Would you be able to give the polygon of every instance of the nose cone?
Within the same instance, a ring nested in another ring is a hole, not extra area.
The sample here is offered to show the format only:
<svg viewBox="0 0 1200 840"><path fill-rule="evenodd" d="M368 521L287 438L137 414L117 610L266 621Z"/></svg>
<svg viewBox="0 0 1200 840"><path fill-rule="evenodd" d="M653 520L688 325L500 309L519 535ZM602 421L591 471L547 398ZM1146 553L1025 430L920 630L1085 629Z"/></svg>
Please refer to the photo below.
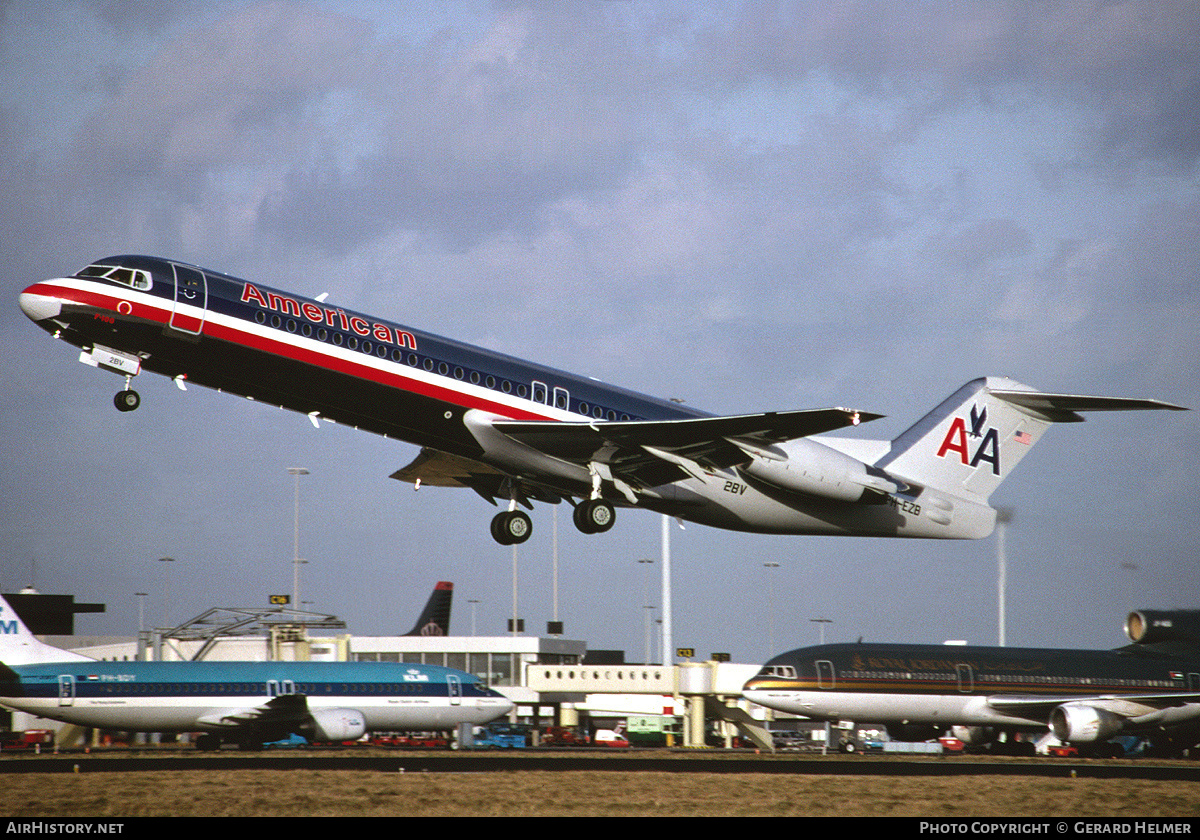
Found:
<svg viewBox="0 0 1200 840"><path fill-rule="evenodd" d="M33 321L37 322L56 317L61 313L61 300L54 296L46 294L40 291L33 291L39 287L33 285L19 295L19 304L24 313Z"/></svg>
<svg viewBox="0 0 1200 840"><path fill-rule="evenodd" d="M511 712L515 706L514 702L502 694L494 690L490 690L489 695L478 699L478 707L484 714L483 722L494 720Z"/></svg>

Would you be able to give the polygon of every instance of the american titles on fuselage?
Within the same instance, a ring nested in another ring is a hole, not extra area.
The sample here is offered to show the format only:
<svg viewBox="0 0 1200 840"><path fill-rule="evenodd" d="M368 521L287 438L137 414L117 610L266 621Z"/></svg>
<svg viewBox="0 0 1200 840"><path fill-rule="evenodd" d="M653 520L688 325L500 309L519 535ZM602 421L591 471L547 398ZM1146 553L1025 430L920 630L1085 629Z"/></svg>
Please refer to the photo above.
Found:
<svg viewBox="0 0 1200 840"><path fill-rule="evenodd" d="M322 307L311 301L299 300L268 290L264 293L249 282L244 282L244 287L240 298L242 302L252 302L281 316L303 317L312 323L338 327L343 331L351 331L362 337L372 337L377 341L417 350L417 341L413 333L379 322L370 323L358 315L348 314L341 308ZM282 323L280 318L273 316L272 326L279 327Z"/></svg>

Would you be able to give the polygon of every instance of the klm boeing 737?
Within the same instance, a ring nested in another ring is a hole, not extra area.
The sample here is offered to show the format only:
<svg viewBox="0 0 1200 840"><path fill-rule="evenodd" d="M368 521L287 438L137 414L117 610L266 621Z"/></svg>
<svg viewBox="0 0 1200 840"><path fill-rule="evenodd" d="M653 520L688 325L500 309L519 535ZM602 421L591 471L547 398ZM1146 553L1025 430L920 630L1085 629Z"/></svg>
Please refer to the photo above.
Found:
<svg viewBox="0 0 1200 840"><path fill-rule="evenodd" d="M462 723L483 724L510 712L513 703L466 672L430 665L371 662L139 662L94 660L38 641L4 598L0 598L0 704L16 710L85 727L132 732L205 733L195 742L198 749L216 749L225 740L249 750L296 733L314 741L351 741L370 731L452 730Z"/></svg>
<svg viewBox="0 0 1200 840"><path fill-rule="evenodd" d="M471 346L357 312L175 261L143 256L118 256L100 260L71 276L35 283L20 295L20 307L40 327L81 350L80 361L125 377L125 388L114 396L118 410L136 410L141 398L129 385L144 369L170 377L183 389L192 382L305 414L316 427L325 419L421 445L420 455L392 477L420 485L466 487L507 508L492 518L491 535L502 544L521 543L530 536L532 502L572 504L576 528L591 534L612 528L616 507L639 507L720 528L765 533L972 539L989 535L997 517L987 498L1054 422L1079 422L1083 411L1180 408L1154 400L1042 393L1010 379L988 377L970 382L893 441L813 437L883 416L840 408L719 416Z"/></svg>

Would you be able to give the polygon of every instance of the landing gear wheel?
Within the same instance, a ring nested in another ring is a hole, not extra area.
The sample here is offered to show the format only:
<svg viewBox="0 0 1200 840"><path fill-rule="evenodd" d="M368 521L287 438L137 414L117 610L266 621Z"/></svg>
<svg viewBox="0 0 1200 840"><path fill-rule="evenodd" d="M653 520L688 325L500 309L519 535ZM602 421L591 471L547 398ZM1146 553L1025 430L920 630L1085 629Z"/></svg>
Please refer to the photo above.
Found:
<svg viewBox="0 0 1200 840"><path fill-rule="evenodd" d="M140 404L140 395L134 390L129 389L118 392L114 397L114 404L119 411L124 412L128 412L137 409Z"/></svg>
<svg viewBox="0 0 1200 840"><path fill-rule="evenodd" d="M529 516L522 511L505 511L494 517L491 523L491 533L494 539L502 545L510 545L523 543L529 538L532 532L532 522Z"/></svg>
<svg viewBox="0 0 1200 840"><path fill-rule="evenodd" d="M588 534L602 533L610 529L615 521L615 511L612 505L603 500L583 500L575 507L573 515L574 525L582 532Z"/></svg>
<svg viewBox="0 0 1200 840"><path fill-rule="evenodd" d="M211 734L204 734L197 737L195 741L195 748L200 751L210 751L219 750L221 742L219 736Z"/></svg>

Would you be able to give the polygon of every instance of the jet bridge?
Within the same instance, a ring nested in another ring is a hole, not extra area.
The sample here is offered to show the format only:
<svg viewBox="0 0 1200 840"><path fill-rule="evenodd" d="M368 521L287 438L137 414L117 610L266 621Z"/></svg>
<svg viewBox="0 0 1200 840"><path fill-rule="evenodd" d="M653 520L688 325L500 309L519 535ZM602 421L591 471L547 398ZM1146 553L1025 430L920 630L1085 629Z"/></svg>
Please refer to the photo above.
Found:
<svg viewBox="0 0 1200 840"><path fill-rule="evenodd" d="M671 696L684 702L686 709L683 734L685 747L704 747L707 722L711 720L723 721L727 744L736 730L762 750L774 751L771 735L763 723L751 717L741 694L742 685L759 670L761 666L712 661L666 665L615 664L611 665L551 665L532 663L526 665L526 686L540 694L579 694L590 695L603 694Z"/></svg>

